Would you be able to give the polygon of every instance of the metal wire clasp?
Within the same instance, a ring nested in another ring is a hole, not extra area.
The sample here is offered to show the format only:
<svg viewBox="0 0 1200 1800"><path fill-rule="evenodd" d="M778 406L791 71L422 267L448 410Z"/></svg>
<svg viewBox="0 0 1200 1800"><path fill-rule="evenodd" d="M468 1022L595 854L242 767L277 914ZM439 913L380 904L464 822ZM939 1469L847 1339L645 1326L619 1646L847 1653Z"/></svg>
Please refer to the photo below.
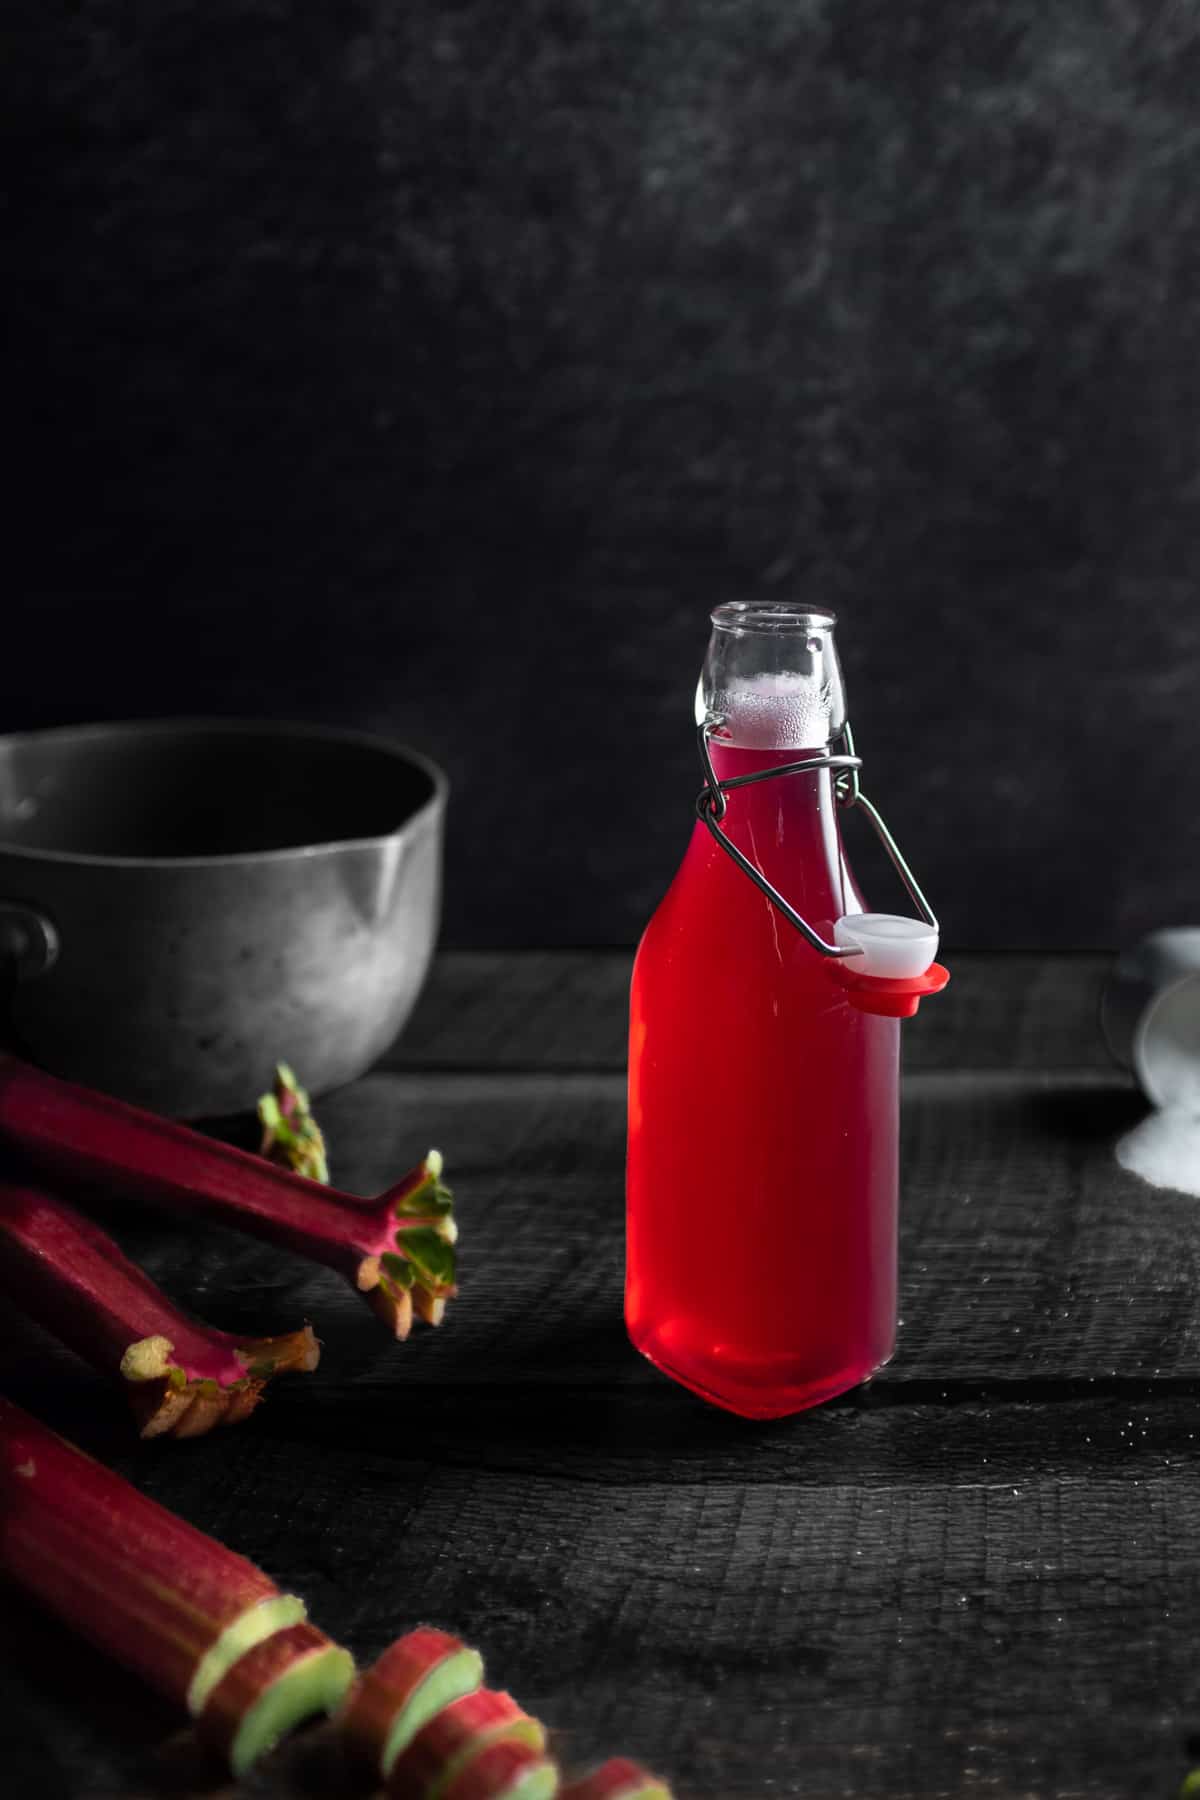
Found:
<svg viewBox="0 0 1200 1800"><path fill-rule="evenodd" d="M860 775L862 760L855 752L853 734L848 720L831 743L843 742L845 752L832 751L719 781L711 759L710 738L726 722L720 717L707 719L698 727L698 743L706 783L696 801L696 814L723 850L810 945L825 956L841 959L863 954L858 946L843 946L826 941L783 896L756 865L743 854L720 827L728 808L727 795L734 790L766 780L822 769L835 770L833 785L837 803L848 808L857 806L865 811L920 916L936 930L939 922L878 810L861 790Z"/></svg>

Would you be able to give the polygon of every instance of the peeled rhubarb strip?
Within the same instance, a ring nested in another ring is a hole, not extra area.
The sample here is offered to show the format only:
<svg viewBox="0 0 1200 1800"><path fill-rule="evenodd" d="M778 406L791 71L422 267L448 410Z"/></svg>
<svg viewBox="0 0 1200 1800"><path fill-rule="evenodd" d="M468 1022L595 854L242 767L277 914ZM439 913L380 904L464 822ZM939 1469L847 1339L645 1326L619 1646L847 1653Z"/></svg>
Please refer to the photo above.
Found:
<svg viewBox="0 0 1200 1800"><path fill-rule="evenodd" d="M491 1745L459 1769L452 1781L442 1791L443 1800L549 1800L558 1792L558 1770L554 1764L526 1745L509 1741L503 1741Z"/></svg>
<svg viewBox="0 0 1200 1800"><path fill-rule="evenodd" d="M450 1191L442 1184L442 1155L433 1150L399 1182L372 1200L344 1193L93 1090L59 1080L5 1053L0 1056L0 1136L53 1173L219 1220L337 1270L369 1299L381 1289L384 1300L411 1289L407 1304L376 1305L397 1335L403 1335L414 1308L435 1323L447 1298L455 1293L454 1223Z"/></svg>
<svg viewBox="0 0 1200 1800"><path fill-rule="evenodd" d="M312 1370L319 1359L319 1346L309 1327L277 1337L245 1340L194 1321L176 1307L103 1230L60 1197L33 1186L0 1182L0 1286L15 1304L103 1374L122 1379L144 1436L195 1436L219 1423L235 1423L252 1412L269 1377L288 1370Z"/></svg>
<svg viewBox="0 0 1200 1800"><path fill-rule="evenodd" d="M75 1630L180 1706L190 1708L197 1680L204 1690L210 1669L220 1669L269 1619L258 1612L264 1601L284 1602L284 1613L303 1615L303 1602L281 1593L263 1571L147 1497L0 1396L0 1571L39 1599Z"/></svg>
<svg viewBox="0 0 1200 1800"><path fill-rule="evenodd" d="M391 1766L388 1792L398 1800L438 1800L460 1769L486 1749L497 1742L518 1743L537 1753L545 1748L545 1732L539 1721L529 1716L508 1693L480 1689L450 1703L429 1719Z"/></svg>
<svg viewBox="0 0 1200 1800"><path fill-rule="evenodd" d="M561 1800L672 1800L670 1789L638 1764L626 1758L614 1758L562 1789Z"/></svg>
<svg viewBox="0 0 1200 1800"><path fill-rule="evenodd" d="M342 1701L354 1677L353 1657L306 1621L273 1634L239 1657L212 1691L198 1719L198 1734L225 1756L235 1775L242 1776L287 1733L317 1713L331 1714Z"/></svg>
<svg viewBox="0 0 1200 1800"><path fill-rule="evenodd" d="M480 1688L484 1664L478 1652L464 1645L458 1638L432 1627L420 1627L392 1643L361 1678L349 1698L339 1722L343 1741L354 1758L376 1775L387 1775L396 1759L426 1723L450 1703Z"/></svg>

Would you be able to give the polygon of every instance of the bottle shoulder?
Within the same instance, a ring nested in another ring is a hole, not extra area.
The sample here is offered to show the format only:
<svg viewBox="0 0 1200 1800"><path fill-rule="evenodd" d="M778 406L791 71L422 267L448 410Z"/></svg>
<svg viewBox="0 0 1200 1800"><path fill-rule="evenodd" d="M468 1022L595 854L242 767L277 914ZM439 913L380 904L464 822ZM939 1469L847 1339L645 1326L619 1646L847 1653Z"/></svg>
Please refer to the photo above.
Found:
<svg viewBox="0 0 1200 1800"><path fill-rule="evenodd" d="M828 936L837 918L866 910L866 903L846 857L835 819L829 819L819 833L797 830L782 810L773 815L759 806L757 813L731 805L727 817L728 835L736 847L816 930ZM733 931L763 922L802 943L797 931L701 823L697 823L683 858L642 936L643 945L684 930L697 938L711 937L728 943Z"/></svg>

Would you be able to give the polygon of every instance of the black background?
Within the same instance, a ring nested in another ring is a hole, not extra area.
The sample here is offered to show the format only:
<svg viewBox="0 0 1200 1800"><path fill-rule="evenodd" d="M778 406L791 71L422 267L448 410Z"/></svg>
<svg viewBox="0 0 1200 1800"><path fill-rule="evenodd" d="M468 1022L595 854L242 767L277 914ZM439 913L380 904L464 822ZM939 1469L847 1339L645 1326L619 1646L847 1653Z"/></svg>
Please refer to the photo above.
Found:
<svg viewBox="0 0 1200 1800"><path fill-rule="evenodd" d="M1112 945L1153 924L1200 917L1200 817L1193 786L1200 679L1200 16L1192 6L1091 0L941 0L910 9L888 0L518 0L489 4L12 0L4 28L8 186L9 569L0 726L177 712L260 713L351 722L404 737L441 759L454 781L446 937L452 944L623 943L633 939L678 858L697 781L689 711L710 606L727 598L776 597L835 607L867 774L958 945Z"/></svg>

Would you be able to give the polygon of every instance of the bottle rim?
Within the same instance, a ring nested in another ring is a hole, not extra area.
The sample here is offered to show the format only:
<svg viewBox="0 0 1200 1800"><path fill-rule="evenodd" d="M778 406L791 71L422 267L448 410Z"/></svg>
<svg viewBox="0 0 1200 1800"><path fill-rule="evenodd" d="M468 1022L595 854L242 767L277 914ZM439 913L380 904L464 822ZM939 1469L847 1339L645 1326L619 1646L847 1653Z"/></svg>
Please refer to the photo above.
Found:
<svg viewBox="0 0 1200 1800"><path fill-rule="evenodd" d="M758 601L732 601L723 603L712 610L709 616L714 628L734 634L782 633L834 628L837 616L831 611L806 609L790 603Z"/></svg>

